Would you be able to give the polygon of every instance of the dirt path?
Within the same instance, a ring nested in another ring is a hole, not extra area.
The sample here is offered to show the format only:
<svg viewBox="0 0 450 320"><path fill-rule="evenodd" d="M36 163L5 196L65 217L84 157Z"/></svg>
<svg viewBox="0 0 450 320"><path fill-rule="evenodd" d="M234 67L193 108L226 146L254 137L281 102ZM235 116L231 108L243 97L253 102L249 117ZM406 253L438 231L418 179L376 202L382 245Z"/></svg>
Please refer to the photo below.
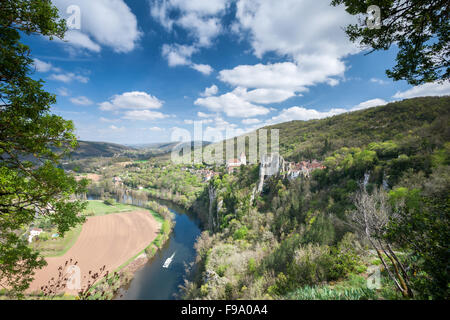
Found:
<svg viewBox="0 0 450 320"><path fill-rule="evenodd" d="M67 253L60 257L46 258L48 265L42 269L37 271L34 280L30 286L29 292L40 291L41 286L46 285L51 278L58 276L58 266L64 266L66 261L72 258L74 261L78 261L77 265L80 269L81 273L82 285L86 285L89 271L98 272L101 267L106 266L106 270L113 271L141 251L155 239L159 231L160 225L148 211L133 211L131 212L121 213L98 216L88 218L83 227L80 235L77 241ZM74 293L74 290L65 290L69 293Z"/></svg>

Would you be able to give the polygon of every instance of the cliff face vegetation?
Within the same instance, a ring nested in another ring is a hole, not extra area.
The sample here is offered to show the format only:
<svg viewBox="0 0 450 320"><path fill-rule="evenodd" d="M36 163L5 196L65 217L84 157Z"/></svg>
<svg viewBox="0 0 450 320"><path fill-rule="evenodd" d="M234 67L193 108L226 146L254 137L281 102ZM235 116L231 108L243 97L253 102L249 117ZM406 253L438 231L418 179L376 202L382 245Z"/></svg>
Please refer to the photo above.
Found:
<svg viewBox="0 0 450 320"><path fill-rule="evenodd" d="M242 166L238 172L214 177L210 182L209 230L203 233L196 246L200 270L193 282L186 282L184 290L185 298L240 299L277 298L304 299L449 298L447 265L449 244L450 130L449 123L450 97L426 97L391 103L385 106L344 114L326 119L303 122L295 121L274 126L280 130L280 150L283 157L292 161L320 159L327 168L313 171L309 178L288 179L284 174L277 174L265 179L261 192L254 194L259 180L259 165ZM372 276L373 270L379 270L378 286L367 285L367 278Z"/></svg>

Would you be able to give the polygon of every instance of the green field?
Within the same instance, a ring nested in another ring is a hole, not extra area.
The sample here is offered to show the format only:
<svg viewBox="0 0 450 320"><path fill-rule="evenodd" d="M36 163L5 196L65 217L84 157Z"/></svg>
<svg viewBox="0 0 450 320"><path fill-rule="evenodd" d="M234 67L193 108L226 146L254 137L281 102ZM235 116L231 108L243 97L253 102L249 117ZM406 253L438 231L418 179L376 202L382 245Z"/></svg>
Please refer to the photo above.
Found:
<svg viewBox="0 0 450 320"><path fill-rule="evenodd" d="M109 214L136 210L141 210L143 209L135 206L125 204L117 203L113 205L109 205L105 204L102 200L90 200L89 202L88 200L88 205L83 214L89 216L97 216Z"/></svg>
<svg viewBox="0 0 450 320"><path fill-rule="evenodd" d="M79 224L66 232L64 237L62 239L61 237L44 241L40 241L34 242L30 245L36 250L39 251L42 256L47 257L55 257L64 255L75 243L82 230L82 224Z"/></svg>

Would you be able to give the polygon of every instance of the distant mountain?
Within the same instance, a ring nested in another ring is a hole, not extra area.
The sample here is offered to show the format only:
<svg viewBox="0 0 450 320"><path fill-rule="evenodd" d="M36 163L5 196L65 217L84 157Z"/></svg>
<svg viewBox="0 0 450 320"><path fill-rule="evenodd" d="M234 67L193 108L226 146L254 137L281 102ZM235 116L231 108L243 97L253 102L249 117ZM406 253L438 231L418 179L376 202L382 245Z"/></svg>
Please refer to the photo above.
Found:
<svg viewBox="0 0 450 320"><path fill-rule="evenodd" d="M121 156L140 159L145 159L151 157L168 155L179 142L172 142L156 143L142 144L126 145L104 142L95 142L78 140L78 147L71 155L71 159L74 160L98 157L116 157ZM190 142L182 143L183 146L191 144L191 148L194 148L194 141ZM211 143L209 142L204 142L201 144L203 148Z"/></svg>
<svg viewBox="0 0 450 320"><path fill-rule="evenodd" d="M131 147L113 143L101 142L86 141L78 140L78 147L71 155L71 159L91 158L96 157L112 157L122 155L126 153L135 151L136 149Z"/></svg>
<svg viewBox="0 0 450 320"><path fill-rule="evenodd" d="M178 142L165 142L161 143L157 143L137 144L132 144L128 145L136 149L149 151L152 150L166 151L170 151L176 146L180 143ZM203 147L208 145L212 143L211 142L203 141L201 143ZM199 141L191 141L190 143L192 148L196 142L201 142ZM189 142L186 142L182 145L189 144Z"/></svg>

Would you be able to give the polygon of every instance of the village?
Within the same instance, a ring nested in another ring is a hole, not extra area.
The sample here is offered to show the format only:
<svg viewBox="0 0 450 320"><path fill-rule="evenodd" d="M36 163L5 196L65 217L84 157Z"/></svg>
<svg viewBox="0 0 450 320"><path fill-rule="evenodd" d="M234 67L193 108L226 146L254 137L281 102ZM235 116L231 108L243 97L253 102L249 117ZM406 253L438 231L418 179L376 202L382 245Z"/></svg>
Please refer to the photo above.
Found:
<svg viewBox="0 0 450 320"><path fill-rule="evenodd" d="M265 173L264 175L271 175L277 173L283 173L288 179L293 180L301 176L305 178L309 178L312 171L319 169L325 169L325 167L322 163L315 159L310 161L292 162L287 162L279 156L274 157L275 155L270 154L263 156L260 162L260 166L268 165L270 167L274 168L273 173L269 174ZM237 171L242 165L244 166L248 165L247 158L244 152L242 152L237 160L236 158L226 160L225 169L228 174L231 174ZM215 176L221 173L212 170L212 165L208 167L203 169L198 169L186 167L180 169L184 171L188 171L192 174L200 175L205 183L210 180ZM279 164L275 163L273 159L282 159Z"/></svg>

